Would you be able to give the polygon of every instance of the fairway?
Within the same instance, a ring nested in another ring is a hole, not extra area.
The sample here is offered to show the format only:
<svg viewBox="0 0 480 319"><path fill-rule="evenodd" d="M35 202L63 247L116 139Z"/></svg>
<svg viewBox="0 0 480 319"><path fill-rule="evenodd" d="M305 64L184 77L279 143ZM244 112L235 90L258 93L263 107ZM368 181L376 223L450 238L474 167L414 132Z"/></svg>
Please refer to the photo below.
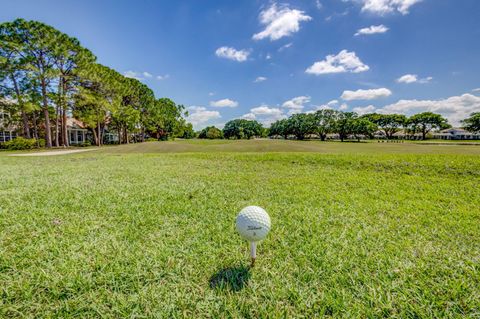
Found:
<svg viewBox="0 0 480 319"><path fill-rule="evenodd" d="M362 318L372 317L417 318L478 318L480 314L480 146L371 143L300 142L277 140L238 141L190 141L158 142L105 147L94 152L42 157L10 157L11 152L0 152L0 318L40 317L223 318L331 317ZM255 268L249 269L248 246L235 231L235 216L244 206L260 205L271 215L272 229L265 241L259 244Z"/></svg>

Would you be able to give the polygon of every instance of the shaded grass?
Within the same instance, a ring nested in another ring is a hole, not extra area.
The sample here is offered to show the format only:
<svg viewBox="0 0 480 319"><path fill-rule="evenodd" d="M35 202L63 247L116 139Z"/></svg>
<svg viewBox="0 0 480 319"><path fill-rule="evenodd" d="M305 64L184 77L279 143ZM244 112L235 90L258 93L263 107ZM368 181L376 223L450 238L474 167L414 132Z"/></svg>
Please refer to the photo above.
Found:
<svg viewBox="0 0 480 319"><path fill-rule="evenodd" d="M336 317L478 317L480 313L480 210L480 161L478 156L464 155L406 154L235 153L157 153L134 154L128 146L124 150L112 148L97 152L45 158L0 158L0 317L311 317L329 315ZM264 206L272 217L273 231L259 247L257 265L248 272L248 246L235 234L234 219L240 208L250 204Z"/></svg>

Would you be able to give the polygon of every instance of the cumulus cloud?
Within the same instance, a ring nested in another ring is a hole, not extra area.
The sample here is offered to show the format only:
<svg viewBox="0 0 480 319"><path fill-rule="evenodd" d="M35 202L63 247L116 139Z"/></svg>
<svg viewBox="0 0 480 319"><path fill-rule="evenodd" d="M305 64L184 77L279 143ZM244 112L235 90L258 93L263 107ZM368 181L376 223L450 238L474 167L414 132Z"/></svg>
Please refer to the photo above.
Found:
<svg viewBox="0 0 480 319"><path fill-rule="evenodd" d="M344 72L358 73L363 72L369 70L369 66L364 64L356 55L355 52L350 52L346 50L343 50L336 55L328 55L324 60L315 62L313 65L306 69L306 73L317 75L336 73L346 73Z"/></svg>
<svg viewBox="0 0 480 319"><path fill-rule="evenodd" d="M365 12L382 15L389 13L398 12L404 15L408 14L410 7L417 3L421 2L423 0L361 0L362 5L362 11Z"/></svg>
<svg viewBox="0 0 480 319"><path fill-rule="evenodd" d="M472 92L480 92L480 88L475 88L477 89L473 89Z"/></svg>
<svg viewBox="0 0 480 319"><path fill-rule="evenodd" d="M243 119L250 120L254 120L256 119L256 115L255 114L250 112L250 113L245 114L242 116L240 117Z"/></svg>
<svg viewBox="0 0 480 319"><path fill-rule="evenodd" d="M282 107L290 109L289 110L289 114L293 114L301 112L304 108L306 104L310 102L311 98L308 96L298 96L286 101L282 104Z"/></svg>
<svg viewBox="0 0 480 319"><path fill-rule="evenodd" d="M340 105L339 110L344 111L348 109L348 105L345 103L344 103Z"/></svg>
<svg viewBox="0 0 480 319"><path fill-rule="evenodd" d="M370 106L362 107L357 107L353 108L353 112L355 112L359 114L360 115L368 114L369 113L374 113L376 111L376 107L372 105L368 105Z"/></svg>
<svg viewBox="0 0 480 319"><path fill-rule="evenodd" d="M124 74L123 75L128 78L132 78L134 79L141 80L142 78L140 73L138 72L132 71L131 70L124 72Z"/></svg>
<svg viewBox="0 0 480 319"><path fill-rule="evenodd" d="M263 104L262 105L251 109L250 112L242 116L242 118L253 120L253 119L257 120L263 124L267 126L276 121L288 117L284 113L280 108L273 107Z"/></svg>
<svg viewBox="0 0 480 319"><path fill-rule="evenodd" d="M401 100L393 104L387 105L377 111L381 113L399 113L408 115L421 112L432 112L441 114L449 120L450 124L456 126L460 125L460 121L468 117L472 112L480 112L480 97L467 93L460 96L453 96L445 99L435 100Z"/></svg>
<svg viewBox="0 0 480 319"><path fill-rule="evenodd" d="M192 106L187 108L189 114L187 118L188 123L189 121L193 126L197 128L201 125L204 124L213 119L217 119L221 117L220 113L218 111L214 111L208 110L204 107L198 106Z"/></svg>
<svg viewBox="0 0 480 319"><path fill-rule="evenodd" d="M267 80L267 77L261 76L257 77L254 81L254 83L257 83L262 82Z"/></svg>
<svg viewBox="0 0 480 319"><path fill-rule="evenodd" d="M317 111L315 110L331 109L335 106L338 105L339 101L335 99L330 101L325 104L319 105L314 106L314 110Z"/></svg>
<svg viewBox="0 0 480 319"><path fill-rule="evenodd" d="M390 29L384 25L376 25L378 26L372 25L372 26L360 29L355 33L355 36L366 35L378 34L385 33Z"/></svg>
<svg viewBox="0 0 480 319"><path fill-rule="evenodd" d="M277 40L283 37L292 35L300 30L300 23L304 21L308 21L312 19L310 16L306 15L304 11L294 9L290 9L287 5L278 5L274 2L271 6L261 11L259 18L261 24L265 26L264 30L258 33L254 34L252 38L255 40L261 40L269 37L271 41Z"/></svg>
<svg viewBox="0 0 480 319"><path fill-rule="evenodd" d="M219 48L215 51L216 56L228 59L239 62L243 62L247 60L249 55L250 55L250 50L244 50L246 49L240 50L236 50L235 48L231 47L224 46Z"/></svg>
<svg viewBox="0 0 480 319"><path fill-rule="evenodd" d="M344 100L350 101L351 100L370 100L387 97L391 95L392 93L389 89L385 88L381 88L377 89L373 89L365 90L361 89L356 91L352 91L348 90L344 91L341 97Z"/></svg>
<svg viewBox="0 0 480 319"><path fill-rule="evenodd" d="M212 101L210 102L210 106L215 107L229 107L231 108L236 107L238 106L238 102L227 98L225 99L218 100L216 101Z"/></svg>
<svg viewBox="0 0 480 319"><path fill-rule="evenodd" d="M395 80L399 83L406 83L404 84L416 83L425 84L431 82L432 79L433 81L433 77L430 76L425 78L418 78L418 75L414 74L406 74Z"/></svg>

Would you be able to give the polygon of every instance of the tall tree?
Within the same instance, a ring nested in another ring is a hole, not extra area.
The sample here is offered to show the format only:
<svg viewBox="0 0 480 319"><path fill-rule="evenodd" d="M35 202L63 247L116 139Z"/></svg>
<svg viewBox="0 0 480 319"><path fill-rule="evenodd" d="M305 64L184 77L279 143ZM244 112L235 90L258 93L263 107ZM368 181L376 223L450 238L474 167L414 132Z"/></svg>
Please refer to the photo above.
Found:
<svg viewBox="0 0 480 319"><path fill-rule="evenodd" d="M434 113L430 112L424 112L422 113L416 114L410 117L408 120L409 125L417 130L421 132L423 141L428 133L433 129L443 129L451 127L446 119L439 114Z"/></svg>
<svg viewBox="0 0 480 319"><path fill-rule="evenodd" d="M226 123L223 129L223 134L225 138L230 139L228 138L241 139L250 139L256 136L262 136L263 132L263 126L258 122L254 120L239 119L235 119L230 121Z"/></svg>
<svg viewBox="0 0 480 319"><path fill-rule="evenodd" d="M291 116L288 120L287 125L287 131L291 134L295 136L299 140L304 140L307 135L316 133L316 118L314 114L298 113L300 114L295 114Z"/></svg>
<svg viewBox="0 0 480 319"><path fill-rule="evenodd" d="M338 133L340 138L342 142L346 139L347 139L350 134L353 134L354 130L354 123L357 118L358 118L358 114L354 112L339 112L337 118L335 122L335 132Z"/></svg>
<svg viewBox="0 0 480 319"><path fill-rule="evenodd" d="M365 118L374 123L385 132L387 139L392 139L394 134L401 130L402 127L406 126L407 122L407 118L405 115L397 114L382 114L373 113L360 116L363 118Z"/></svg>
<svg viewBox="0 0 480 319"><path fill-rule="evenodd" d="M324 110L319 110L314 114L315 122L315 131L318 135L322 141L325 141L327 134L334 132L335 126L335 122L338 115L338 111L331 109L322 109Z"/></svg>
<svg viewBox="0 0 480 319"><path fill-rule="evenodd" d="M55 59L54 54L55 46L58 45L60 32L48 25L35 21L27 21L22 19L18 19L10 23L6 23L7 27L11 33L13 42L22 50L18 51L22 58L22 63L27 63L31 74L39 84L42 98L42 110L44 115L45 137L47 147L52 147L52 142L50 120L49 102L50 86L52 79L56 77L56 71L54 67Z"/></svg>
<svg viewBox="0 0 480 319"><path fill-rule="evenodd" d="M475 133L480 133L480 112L475 112L470 115L470 117L462 121L463 127L468 131Z"/></svg>
<svg viewBox="0 0 480 319"><path fill-rule="evenodd" d="M281 136L285 139L287 139L289 134L288 131L287 125L288 123L288 119L281 119L271 124L268 136L277 136L277 135Z"/></svg>
<svg viewBox="0 0 480 319"><path fill-rule="evenodd" d="M76 81L78 77L77 71L80 66L87 67L95 61L96 57L88 50L82 47L77 39L70 37L65 34L58 34L58 42L53 51L55 64L57 70L58 78L56 99L55 126L55 144L58 148L61 139L62 145L68 147L67 124L68 98L75 92L76 86ZM62 133L60 139L60 132Z"/></svg>

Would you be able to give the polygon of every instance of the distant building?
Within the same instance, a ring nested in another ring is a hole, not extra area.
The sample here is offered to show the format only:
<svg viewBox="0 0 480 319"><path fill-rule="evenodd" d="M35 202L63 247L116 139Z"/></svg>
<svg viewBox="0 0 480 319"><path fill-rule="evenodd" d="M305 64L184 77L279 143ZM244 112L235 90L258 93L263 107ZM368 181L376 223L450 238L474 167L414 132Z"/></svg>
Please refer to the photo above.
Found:
<svg viewBox="0 0 480 319"><path fill-rule="evenodd" d="M479 133L475 133L469 132L461 128L451 128L449 129L441 130L441 131L433 133L433 137L436 139L451 140L480 140L480 135Z"/></svg>
<svg viewBox="0 0 480 319"><path fill-rule="evenodd" d="M16 130L14 126L9 123L10 116L9 114L5 112L0 107L0 142L6 142L12 139L16 138Z"/></svg>

